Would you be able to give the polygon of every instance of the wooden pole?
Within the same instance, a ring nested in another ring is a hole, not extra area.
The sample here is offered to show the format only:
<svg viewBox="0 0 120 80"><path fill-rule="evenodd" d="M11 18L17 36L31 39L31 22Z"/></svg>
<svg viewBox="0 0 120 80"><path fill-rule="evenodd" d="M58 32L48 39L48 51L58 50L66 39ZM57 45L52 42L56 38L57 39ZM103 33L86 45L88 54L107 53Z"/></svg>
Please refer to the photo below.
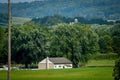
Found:
<svg viewBox="0 0 120 80"><path fill-rule="evenodd" d="M10 25L11 19L11 9L10 0L8 0L8 80L11 80L11 23Z"/></svg>

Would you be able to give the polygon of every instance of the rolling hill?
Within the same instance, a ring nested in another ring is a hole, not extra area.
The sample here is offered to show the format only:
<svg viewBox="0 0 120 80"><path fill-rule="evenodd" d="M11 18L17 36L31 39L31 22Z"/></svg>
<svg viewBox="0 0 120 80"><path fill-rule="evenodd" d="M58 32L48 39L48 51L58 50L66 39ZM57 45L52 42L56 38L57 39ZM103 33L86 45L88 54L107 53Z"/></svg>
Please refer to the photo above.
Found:
<svg viewBox="0 0 120 80"><path fill-rule="evenodd" d="M28 17L32 18L48 16L52 16L56 14L57 14L67 17L76 17L76 16L80 17L84 17L88 19L95 18L112 19L120 19L120 0L44 0L42 1L25 2L23 3L12 3L12 14L13 16L24 17ZM7 3L0 3L0 13L7 13Z"/></svg>
<svg viewBox="0 0 120 80"><path fill-rule="evenodd" d="M31 18L27 18L19 17L12 17L12 24L20 24L21 25L27 22L31 21Z"/></svg>
<svg viewBox="0 0 120 80"><path fill-rule="evenodd" d="M31 18L19 17L13 17L11 18L12 22L11 20L12 24L13 25L17 25L15 24L19 25L23 25L23 24L32 20ZM8 19L7 14L0 14L0 27L3 26L7 26L8 22Z"/></svg>

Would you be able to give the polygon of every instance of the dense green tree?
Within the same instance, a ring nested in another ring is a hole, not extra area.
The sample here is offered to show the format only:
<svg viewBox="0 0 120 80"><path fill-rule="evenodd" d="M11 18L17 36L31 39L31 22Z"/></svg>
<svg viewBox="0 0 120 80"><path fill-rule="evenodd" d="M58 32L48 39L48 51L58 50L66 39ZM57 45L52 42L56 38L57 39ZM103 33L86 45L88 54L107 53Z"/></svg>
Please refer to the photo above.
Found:
<svg viewBox="0 0 120 80"><path fill-rule="evenodd" d="M6 64L7 62L7 38L6 29L0 27L0 65L1 63Z"/></svg>
<svg viewBox="0 0 120 80"><path fill-rule="evenodd" d="M24 64L26 68L30 66L27 66L32 63L36 64L38 62L44 58L48 56L49 57L65 57L69 59L73 62L74 67L78 67L79 66L79 62L87 62L89 59L89 55L93 55L98 52L106 54L106 53L113 52L113 51L118 53L119 51L119 27L118 25L111 28L111 26L94 25L88 25L76 23L72 24L64 24L64 23L56 25L49 27L41 27L40 25L33 22L29 22L22 25L13 25L12 28L12 41L11 39L12 45L12 62L14 62L18 64ZM7 33L4 29L0 28L0 52L0 59L1 57L0 63L4 63L5 65L7 58ZM5 39L2 37L6 37Z"/></svg>
<svg viewBox="0 0 120 80"><path fill-rule="evenodd" d="M4 32L3 30L0 26L0 52L1 52L3 44L3 40L4 34L3 36Z"/></svg>
<svg viewBox="0 0 120 80"><path fill-rule="evenodd" d="M96 33L98 34L99 38L98 45L99 43L100 53L108 53L113 52L112 42L113 42L111 35L111 31L110 30L111 26L107 25L102 25L104 26L100 25L102 26L97 25L93 27Z"/></svg>
<svg viewBox="0 0 120 80"><path fill-rule="evenodd" d="M31 64L32 62L36 62L42 58L39 57L44 57L45 55L45 44L46 40L45 35L43 31L40 27L40 26L35 24L31 22L29 23L27 23L22 26L18 26L12 27L12 54L13 58L12 58L15 62L20 63L26 64L25 65L25 67L28 68L28 64Z"/></svg>
<svg viewBox="0 0 120 80"><path fill-rule="evenodd" d="M113 41L113 46L114 52L118 53L119 57L120 55L120 24L116 24L118 25L113 25L115 26L111 28Z"/></svg>
<svg viewBox="0 0 120 80"><path fill-rule="evenodd" d="M111 39L110 35L104 35L100 37L99 40L100 52L102 53L106 53L113 52L112 43L112 37Z"/></svg>
<svg viewBox="0 0 120 80"><path fill-rule="evenodd" d="M88 54L92 54L98 52L99 47L98 46L98 38L97 34L93 31L91 30L93 29L89 27L91 26L76 24L71 25L65 24L59 24L61 25L57 25L56 27L54 26L52 31L51 42L50 41L51 45L50 50L51 55L55 57L58 56L64 56L70 59L73 63L74 67L78 67L78 65L79 61L83 61L86 62L87 60L86 55ZM52 46L53 45L55 46Z"/></svg>
<svg viewBox="0 0 120 80"><path fill-rule="evenodd" d="M116 60L115 64L113 76L114 76L114 80L120 80L120 57Z"/></svg>
<svg viewBox="0 0 120 80"><path fill-rule="evenodd" d="M8 18L8 15L6 14L0 13L0 25L5 26L7 25L8 21L7 22Z"/></svg>
<svg viewBox="0 0 120 80"><path fill-rule="evenodd" d="M114 75L113 73L114 77L114 80L120 80L120 24L116 24L118 25L114 25L112 29L111 27L113 41L113 46L114 52L118 53L118 59L116 61L114 69Z"/></svg>
<svg viewBox="0 0 120 80"><path fill-rule="evenodd" d="M68 58L73 61L73 63L76 67L79 61L80 51L78 50L80 50L78 46L79 46L79 42L77 40L76 35L77 35L74 30L75 28L75 27L65 24L61 24L56 27L52 27L54 28L52 32L51 43L50 41L51 45L50 50L51 54L55 57L60 56L64 56ZM55 46L52 46L53 45Z"/></svg>

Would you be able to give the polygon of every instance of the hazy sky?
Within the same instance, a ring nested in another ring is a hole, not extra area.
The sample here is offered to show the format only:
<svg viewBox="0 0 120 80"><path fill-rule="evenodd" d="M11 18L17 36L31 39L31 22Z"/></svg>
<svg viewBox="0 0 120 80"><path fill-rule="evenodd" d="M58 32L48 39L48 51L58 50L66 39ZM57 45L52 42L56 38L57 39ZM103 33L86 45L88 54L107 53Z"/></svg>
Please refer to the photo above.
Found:
<svg viewBox="0 0 120 80"><path fill-rule="evenodd" d="M36 1L34 0L11 0L11 2L15 2L13 3L20 2L27 2ZM7 0L0 0L0 3L7 3L9 1ZM38 1L42 1L44 0L40 0Z"/></svg>

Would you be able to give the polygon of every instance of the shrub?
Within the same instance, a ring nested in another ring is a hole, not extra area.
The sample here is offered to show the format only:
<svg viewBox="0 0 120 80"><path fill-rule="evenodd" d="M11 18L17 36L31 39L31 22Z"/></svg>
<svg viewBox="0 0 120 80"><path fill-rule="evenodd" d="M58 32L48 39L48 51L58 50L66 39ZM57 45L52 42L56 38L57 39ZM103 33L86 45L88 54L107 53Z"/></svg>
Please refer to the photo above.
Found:
<svg viewBox="0 0 120 80"><path fill-rule="evenodd" d="M105 54L97 53L95 54L90 54L86 56L90 59L98 60L109 59L116 59L117 58L117 54L115 53L111 53Z"/></svg>
<svg viewBox="0 0 120 80"><path fill-rule="evenodd" d="M120 56L119 59L117 59L115 64L113 76L114 76L114 80L120 80Z"/></svg>

